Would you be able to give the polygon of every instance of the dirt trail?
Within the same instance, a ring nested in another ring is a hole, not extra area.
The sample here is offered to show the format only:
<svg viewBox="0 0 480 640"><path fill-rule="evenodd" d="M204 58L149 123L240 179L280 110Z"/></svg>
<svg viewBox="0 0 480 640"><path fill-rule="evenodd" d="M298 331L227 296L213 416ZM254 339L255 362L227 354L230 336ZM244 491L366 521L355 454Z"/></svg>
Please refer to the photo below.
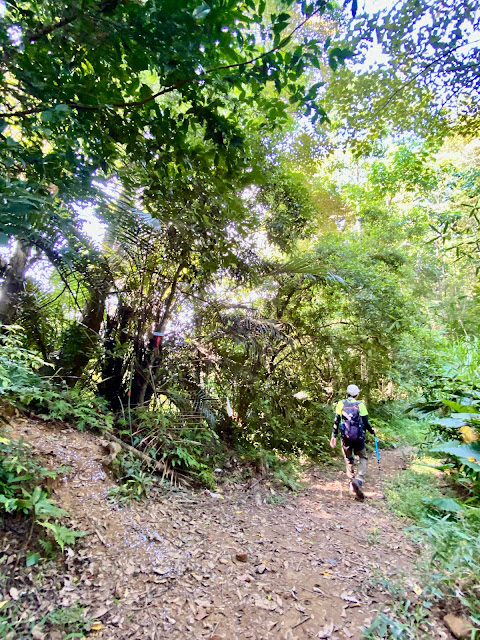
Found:
<svg viewBox="0 0 480 640"><path fill-rule="evenodd" d="M413 565L419 553L403 532L403 525L388 512L380 496L375 459L370 461L366 503L356 502L346 489L344 472L313 469L306 475L307 489L279 504L269 485L251 482L224 489L223 500L206 493L160 491L151 502L120 509L107 499L108 488L115 484L101 464L105 453L97 437L40 421L17 419L12 426L12 436L22 436L55 466L61 463L73 466L73 472L52 493L57 503L72 514L71 523L78 528L92 532L66 554L66 573L61 582L47 581L36 597L40 610L79 603L89 606L88 617L102 622L102 630L90 633L92 637L106 639L244 639L361 638L363 630L388 598L381 585L381 579L399 579L414 591ZM404 458L400 452L387 452L381 463L388 474L404 467ZM17 579L16 588L27 597L30 586L26 578ZM434 637L450 638L440 622ZM50 640L64 637L53 633Z"/></svg>

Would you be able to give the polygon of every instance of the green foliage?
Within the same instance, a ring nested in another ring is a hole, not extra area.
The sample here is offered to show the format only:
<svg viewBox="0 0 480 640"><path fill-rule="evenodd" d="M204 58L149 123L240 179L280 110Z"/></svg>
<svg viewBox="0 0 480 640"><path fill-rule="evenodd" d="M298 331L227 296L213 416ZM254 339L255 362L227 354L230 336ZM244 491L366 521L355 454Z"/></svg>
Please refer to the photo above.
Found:
<svg viewBox="0 0 480 640"><path fill-rule="evenodd" d="M443 494L438 485L440 484L438 479L434 474L432 469L422 468L415 465L414 469L411 468L389 479L385 486L385 494L388 501L389 505L397 515L410 519L416 522L420 522L427 517L431 510L428 502L425 502L425 497L432 499L442 498Z"/></svg>
<svg viewBox="0 0 480 640"><path fill-rule="evenodd" d="M127 504L132 501L143 501L148 499L149 495L149 490L153 483L153 478L142 469L142 463L130 453L120 452L113 461L112 468L120 483L117 487L112 487L109 491L109 497L121 504Z"/></svg>
<svg viewBox="0 0 480 640"><path fill-rule="evenodd" d="M41 617L36 615L36 611L31 610L29 616L25 616L25 604L11 600L0 610L0 638L17 638L21 640L27 640L32 638L32 627L38 632L47 635L61 633L64 640L72 638L85 638L92 620L86 614L86 607L76 603L67 607L56 607ZM4 587L5 578L0 573L0 586Z"/></svg>
<svg viewBox="0 0 480 640"><path fill-rule="evenodd" d="M247 444L243 444L239 449L241 453L242 461L249 466L252 466L256 473L260 473L270 479L276 484L290 491L295 492L301 489L302 485L299 479L301 471L297 457L282 455L277 451Z"/></svg>
<svg viewBox="0 0 480 640"><path fill-rule="evenodd" d="M348 25L347 32L338 44L355 50L357 62L364 63L349 68L336 75L329 84L327 104L335 109L343 130L360 153L367 153L377 146L379 136L407 134L428 138L435 143L454 129L470 134L478 131L478 100L480 79L475 62L479 47L472 35L477 16L475 8L468 1L460 3L453 8L446 5L434 6L429 1L402 0L370 14L364 13Z"/></svg>
<svg viewBox="0 0 480 640"><path fill-rule="evenodd" d="M73 547L77 539L86 535L86 532L82 531L76 531L54 522L40 522L39 520L38 524L51 531L56 542L63 553L65 546Z"/></svg>
<svg viewBox="0 0 480 640"><path fill-rule="evenodd" d="M21 408L29 407L41 415L42 411L46 416L66 422L72 422L81 430L94 427L102 431L112 428L112 417L107 409L106 402L90 393L55 385L50 378L39 375L38 370L47 364L33 351L23 347L24 337L22 327L11 325L7 327L1 327L0 342L1 347L0 360L0 397Z"/></svg>
<svg viewBox="0 0 480 640"><path fill-rule="evenodd" d="M459 444L455 441L438 444L430 449L432 453L443 454L447 456L447 460L453 460L451 467L450 474L452 478L457 484L466 489L473 499L480 499L480 442L473 442L469 444Z"/></svg>
<svg viewBox="0 0 480 640"><path fill-rule="evenodd" d="M89 623L89 619L86 615L86 607L79 604L74 604L68 607L60 607L49 613L44 621L46 626L55 630L59 630L66 633L65 640L69 638L85 638L84 631Z"/></svg>
<svg viewBox="0 0 480 640"><path fill-rule="evenodd" d="M423 544L428 543L429 555L428 559L424 564L425 575L431 577L427 582L427 588L432 592L451 598L457 598L462 604L468 608L473 620L477 625L480 621L480 595L478 591L478 577L480 569L480 510L476 507L463 507L462 511L458 513L458 517L445 516L432 520L416 530L415 534Z"/></svg>
<svg viewBox="0 0 480 640"><path fill-rule="evenodd" d="M445 378L451 378L468 385L476 385L480 377L480 342L476 336L468 336L461 338L452 340L446 343L442 355L443 366L441 372Z"/></svg>
<svg viewBox="0 0 480 640"><path fill-rule="evenodd" d="M7 513L19 512L41 518L58 517L66 513L54 505L48 498L48 493L37 483L48 478L55 478L69 468L52 470L45 468L34 459L31 454L31 448L22 440L13 440L8 437L8 433L3 430L0 433L0 508Z"/></svg>
<svg viewBox="0 0 480 640"><path fill-rule="evenodd" d="M478 505L478 495L473 491L479 468L471 469L480 453L479 443L461 444L456 441L432 444L433 435L429 434L426 445L420 450L427 453L428 458L418 458L412 467L387 481L385 493L390 507L399 515L414 521L415 525L409 529L411 534L424 550L418 569L422 577L423 597L430 602L430 606L438 599L457 599L468 608L473 620L478 622L480 618L480 598L476 587L479 568L480 512ZM381 613L368 632L378 634L365 637L383 637L378 633L389 628L392 635L398 616ZM441 465L432 456L445 455L451 462ZM465 502L465 489L471 494ZM476 474L472 480L471 473ZM467 468L464 462L470 463Z"/></svg>
<svg viewBox="0 0 480 640"><path fill-rule="evenodd" d="M42 481L55 478L69 471L69 467L62 467L52 470L48 469L35 460L31 453L31 448L22 440L12 440L3 429L0 433L0 511L9 514L21 513L29 517L36 525L41 526L51 531L55 541L63 552L65 545L73 546L77 538L84 536L86 532L76 531L61 525L58 520L67 513L55 505L51 500L47 489L42 486ZM26 558L27 567L37 563L39 559L39 554L29 551ZM49 550L44 546L44 552Z"/></svg>
<svg viewBox="0 0 480 640"><path fill-rule="evenodd" d="M435 623L430 618L430 610L431 604L427 601L422 604L413 602L407 599L402 599L402 593L396 593L397 602L390 606L387 606L384 611L380 612L368 628L363 633L362 638L369 640L428 640L432 637L431 631Z"/></svg>
<svg viewBox="0 0 480 640"><path fill-rule="evenodd" d="M386 404L375 405L371 422L377 432L377 438L382 448L395 448L402 445L418 445L424 442L426 435L430 428L429 422L421 419L407 417L404 412L405 408L404 403L390 403Z"/></svg>

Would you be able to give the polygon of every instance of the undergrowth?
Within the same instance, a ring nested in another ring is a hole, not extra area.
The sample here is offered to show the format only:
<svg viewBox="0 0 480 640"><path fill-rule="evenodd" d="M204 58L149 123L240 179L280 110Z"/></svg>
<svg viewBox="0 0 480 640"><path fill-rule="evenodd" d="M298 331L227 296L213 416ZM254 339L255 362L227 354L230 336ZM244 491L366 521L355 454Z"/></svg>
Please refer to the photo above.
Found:
<svg viewBox="0 0 480 640"><path fill-rule="evenodd" d="M39 374L39 368L52 368L34 352L23 347L22 329L15 325L1 327L0 344L0 401L7 402L22 410L28 409L44 417L74 424L81 431L92 425L101 431L112 429L113 416L107 409L106 402L92 393L57 384L50 378Z"/></svg>
<svg viewBox="0 0 480 640"><path fill-rule="evenodd" d="M386 407L375 408L371 420L372 424L376 430L379 443L382 448L395 448L406 445L413 446L418 445L424 441L430 427L427 420L414 417L409 417L405 416L403 404L397 405L389 405L388 411Z"/></svg>
<svg viewBox="0 0 480 640"><path fill-rule="evenodd" d="M79 604L57 607L45 614L36 614L34 607L26 609L28 604L33 604L31 594L26 592L20 602L13 599L4 600L0 601L0 638L7 640L30 640L34 638L41 638L58 637L59 633L64 640L70 640L74 638L85 638L94 621L88 615L88 608ZM6 589L7 577L0 574L0 592ZM30 615L25 615L28 609Z"/></svg>
<svg viewBox="0 0 480 640"><path fill-rule="evenodd" d="M475 461L466 459L468 468L462 462L460 450L439 443L439 431L432 429L410 468L388 480L385 487L386 502L396 515L406 519L410 526L407 530L414 540L424 550L417 566L422 585L417 585L418 598L411 597L398 585L391 604L388 608L381 611L364 634L364 638L392 640L398 639L430 638L431 617L430 610L441 604L443 610L463 611L469 616L472 627L480 627L480 593L478 582L480 571L480 506L475 488ZM472 628L471 640L480 638L480 629ZM457 442L456 447L465 447ZM447 454L447 462L442 460Z"/></svg>
<svg viewBox="0 0 480 640"><path fill-rule="evenodd" d="M368 640L432 640L431 630L435 626L430 616L430 611L432 607L432 602L424 596L420 599L412 598L405 587L384 577L377 577L372 582L374 587L379 585L383 591L390 595L391 601L383 607L368 628L364 632L362 637ZM420 591L420 587L416 585L417 591Z"/></svg>
<svg viewBox="0 0 480 640"><path fill-rule="evenodd" d="M110 488L109 492L109 498L115 500L117 503L125 505L133 501L140 501L147 500L149 496L149 490L153 483L153 478L145 472L142 463L130 453L124 452L120 452L113 461L112 465L112 469L119 482L117 486Z"/></svg>
<svg viewBox="0 0 480 640"><path fill-rule="evenodd" d="M49 537L55 541L63 553L65 546L73 546L77 538L83 536L84 532L76 531L61 524L60 519L66 515L65 511L54 504L49 495L49 491L46 485L47 479L55 479L69 472L69 467L61 466L52 470L41 465L32 455L31 447L21 439L17 440L10 438L5 428L0 431L0 513L12 519L26 517L31 524L29 533L24 544L26 557L26 565L31 566L40 560L40 554L28 548L32 538L33 529L35 525L44 529L47 536L46 540L39 539L40 546L47 554L50 549Z"/></svg>
<svg viewBox="0 0 480 640"><path fill-rule="evenodd" d="M301 474L301 466L298 456L292 456L280 455L276 452L258 447L250 447L244 445L239 451L243 463L252 469L253 473L262 475L267 478L271 479L274 483L291 491L298 491L303 486L299 479Z"/></svg>

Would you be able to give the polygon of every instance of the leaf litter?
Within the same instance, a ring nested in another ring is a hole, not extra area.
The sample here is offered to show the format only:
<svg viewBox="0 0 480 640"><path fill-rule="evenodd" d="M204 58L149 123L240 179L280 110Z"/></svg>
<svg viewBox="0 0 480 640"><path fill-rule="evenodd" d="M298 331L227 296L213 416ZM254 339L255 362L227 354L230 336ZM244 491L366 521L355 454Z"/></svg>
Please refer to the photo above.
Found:
<svg viewBox="0 0 480 640"><path fill-rule="evenodd" d="M5 577L0 584L0 603L3 615L12 602L36 632L22 637L47 637L38 624L48 614L77 607L85 634L102 640L151 638L240 639L360 638L373 613L389 597L379 586L372 587L374 575L412 576L415 553L395 518L386 511L371 471L371 491L364 505L351 499L341 472L316 468L306 475L307 488L298 494L285 494L285 503L268 504L269 487L257 481L225 486L216 492L171 491L156 487L148 502L120 507L108 499L108 491L115 483L101 463L104 455L99 437L44 421L19 419L13 425L13 437L23 436L53 467L62 463L74 469L52 492L58 504L71 513L69 525L90 532L58 561L53 560L32 568L16 566L15 560L22 543L12 531L0 532L0 573ZM373 523L383 534L375 549L365 544L366 533ZM385 470L398 464L399 451L385 454ZM51 640L61 640L65 635L52 628L47 636Z"/></svg>

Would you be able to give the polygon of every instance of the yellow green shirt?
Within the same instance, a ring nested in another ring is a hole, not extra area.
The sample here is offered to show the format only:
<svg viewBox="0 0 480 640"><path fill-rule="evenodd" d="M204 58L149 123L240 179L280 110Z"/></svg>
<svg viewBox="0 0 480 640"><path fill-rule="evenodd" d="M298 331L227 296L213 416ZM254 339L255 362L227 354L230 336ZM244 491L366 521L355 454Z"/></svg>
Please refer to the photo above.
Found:
<svg viewBox="0 0 480 640"><path fill-rule="evenodd" d="M367 416L368 412L366 407L364 403L360 401L358 404L360 417L361 416ZM336 408L336 414L342 416L342 410L344 406L344 400L342 400L337 403ZM347 399L355 403L355 399L351 398Z"/></svg>

